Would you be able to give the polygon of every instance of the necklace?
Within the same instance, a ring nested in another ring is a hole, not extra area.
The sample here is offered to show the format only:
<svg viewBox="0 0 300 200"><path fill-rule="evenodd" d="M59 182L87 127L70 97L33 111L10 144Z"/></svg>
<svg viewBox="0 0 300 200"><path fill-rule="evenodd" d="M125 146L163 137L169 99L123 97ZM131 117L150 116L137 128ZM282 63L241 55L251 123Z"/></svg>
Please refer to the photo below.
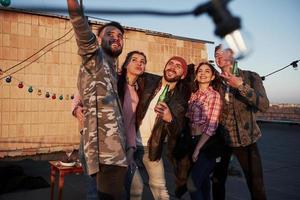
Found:
<svg viewBox="0 0 300 200"><path fill-rule="evenodd" d="M126 77L126 83L130 86L135 86L136 85L136 81L135 80L132 84L130 81L128 77Z"/></svg>

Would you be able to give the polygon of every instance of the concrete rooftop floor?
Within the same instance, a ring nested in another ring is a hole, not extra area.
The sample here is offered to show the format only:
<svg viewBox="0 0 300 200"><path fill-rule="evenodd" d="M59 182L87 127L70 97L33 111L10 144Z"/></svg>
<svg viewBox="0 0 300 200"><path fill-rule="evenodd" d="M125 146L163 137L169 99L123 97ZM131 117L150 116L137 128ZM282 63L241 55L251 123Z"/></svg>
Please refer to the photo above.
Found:
<svg viewBox="0 0 300 200"><path fill-rule="evenodd" d="M273 200L300 200L300 195L299 191L300 187L300 124L274 123L259 123L263 133L263 137L258 141L263 164L265 185L268 199ZM19 165L23 168L26 175L35 176L42 176L50 184L50 166L46 160L40 160L24 159L20 161L6 161L0 160L0 165L8 164L15 164ZM85 199L86 192L85 189L85 175L67 175L65 178L65 183L63 191L63 200L80 200ZM20 190L0 195L0 200L45 200L50 199L50 187L32 190ZM250 198L244 177L233 176L229 176L226 187L227 187L227 200L245 200ZM176 199L174 195L174 186L172 174L172 170L166 161L166 172L168 187L170 193L171 199ZM149 188L146 187L143 196L143 200L151 200L152 198ZM185 194L182 199L188 200L189 198L188 194ZM57 199L57 186L55 189L55 199ZM234 160L234 166L239 167L238 163Z"/></svg>

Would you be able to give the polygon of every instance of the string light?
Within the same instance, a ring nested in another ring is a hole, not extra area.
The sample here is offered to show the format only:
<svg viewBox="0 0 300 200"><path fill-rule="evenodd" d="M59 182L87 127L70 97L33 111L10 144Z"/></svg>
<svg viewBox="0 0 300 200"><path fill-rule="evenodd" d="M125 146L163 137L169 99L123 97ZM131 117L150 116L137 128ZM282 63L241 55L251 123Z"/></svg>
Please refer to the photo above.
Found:
<svg viewBox="0 0 300 200"><path fill-rule="evenodd" d="M9 0L0 0L0 4L5 7L8 7L11 3L11 1Z"/></svg>
<svg viewBox="0 0 300 200"><path fill-rule="evenodd" d="M20 89L24 87L23 82L19 82L18 87L19 89L20 87Z"/></svg>
<svg viewBox="0 0 300 200"><path fill-rule="evenodd" d="M266 75L261 77L261 78L263 81L267 78L265 77L272 75L281 71L284 69L289 67L290 66L291 66L295 69L297 69L298 65L298 63L300 60L296 60L294 61L288 65L284 67L274 71Z"/></svg>
<svg viewBox="0 0 300 200"><path fill-rule="evenodd" d="M5 83L11 84L14 80L18 82L17 87L20 89L27 88L28 93L34 93L32 92L36 91L37 96L41 96L44 92L46 98L47 98L51 97L53 100L57 99L56 94L55 92L49 92L51 91L43 92L42 89L36 88L34 86L23 83L25 82L17 79L18 78L14 78L11 76L7 76L5 80L7 82ZM65 94L67 95L61 94L58 99L61 100L69 100L70 98L70 94Z"/></svg>
<svg viewBox="0 0 300 200"><path fill-rule="evenodd" d="M62 39L68 35L72 30L72 28L62 36L47 44L39 50L28 57L22 61L9 68L2 72L5 73L6 73L11 70L32 58L36 55L38 55L41 51L45 49L56 42L60 41ZM71 37L60 43L59 43L48 49L42 54L28 64L14 72L8 75L10 75L14 74L23 69L27 67L50 51L56 47L69 41L73 38L74 34ZM1 81L4 78L0 78Z"/></svg>
<svg viewBox="0 0 300 200"><path fill-rule="evenodd" d="M31 85L28 89L28 92L31 93L33 92L33 89Z"/></svg>
<svg viewBox="0 0 300 200"><path fill-rule="evenodd" d="M5 80L6 80L7 83L10 83L12 81L12 77L11 76L7 76Z"/></svg>
<svg viewBox="0 0 300 200"><path fill-rule="evenodd" d="M39 96L43 95L42 94L42 93L41 89L38 89L37 94Z"/></svg>
<svg viewBox="0 0 300 200"><path fill-rule="evenodd" d="M1 76L6 73L8 73L8 71L13 69L32 58L40 52L45 49L49 47L45 52L32 60L29 64L27 64L24 66L9 74L8 76L4 77L0 77L0 81L1 80L5 78L6 83L11 83L13 79L12 80L12 75L29 66L34 62L56 47L71 40L73 38L74 34L72 34L72 36L61 42L59 41L62 39L67 36L68 36L68 34L72 32L72 28L68 31L62 36L47 44L39 50L24 60L9 68L3 71L0 67L0 76ZM31 85L29 85L28 88L27 92L32 93L35 89L37 92L37 96L41 96L44 93L45 93L45 97L48 98L49 98L51 95L52 99L56 99L56 96L54 92L50 92L48 91L46 92L42 92L42 90L38 88L34 89L35 88ZM23 81L17 79L17 78L13 78L20 82L16 85L21 89L26 85ZM49 46L55 43L56 42L58 42L59 43L55 45L51 47L50 48ZM69 94L67 94L65 100L69 100ZM61 94L60 100L62 100L64 99L63 94ZM2 5L2 0L0 0L0 1Z"/></svg>

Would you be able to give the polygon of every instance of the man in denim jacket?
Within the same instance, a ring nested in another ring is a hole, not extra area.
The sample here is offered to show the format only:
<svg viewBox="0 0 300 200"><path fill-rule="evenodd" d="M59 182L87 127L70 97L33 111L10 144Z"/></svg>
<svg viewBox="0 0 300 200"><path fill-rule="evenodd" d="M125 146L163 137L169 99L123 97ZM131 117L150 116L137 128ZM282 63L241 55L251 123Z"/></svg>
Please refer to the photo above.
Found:
<svg viewBox="0 0 300 200"><path fill-rule="evenodd" d="M214 200L225 200L225 186L230 158L233 153L237 158L242 168L246 178L248 187L251 194L252 199L257 199L264 200L266 197L264 186L261 159L256 142L261 136L261 132L256 121L255 113L258 111L265 112L269 107L269 102L260 76L254 72L238 69L236 74L232 73L233 63L234 65L233 53L231 49L227 49L223 50L221 46L218 46L215 51L215 59L218 66L222 71L221 75L223 79L223 84L221 85L219 91L222 98L223 96L223 106L219 123L219 127L217 131L221 132L225 138L227 149L221 159L220 163L218 163L214 171L213 182L213 194Z"/></svg>

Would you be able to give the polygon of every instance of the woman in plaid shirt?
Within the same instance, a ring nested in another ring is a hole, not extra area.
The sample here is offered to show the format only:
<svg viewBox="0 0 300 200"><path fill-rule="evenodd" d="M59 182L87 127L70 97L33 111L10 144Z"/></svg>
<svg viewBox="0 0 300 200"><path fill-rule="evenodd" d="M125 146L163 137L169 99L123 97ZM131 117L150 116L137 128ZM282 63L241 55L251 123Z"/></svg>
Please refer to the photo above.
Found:
<svg viewBox="0 0 300 200"><path fill-rule="evenodd" d="M219 93L212 88L212 83L217 80L218 73L210 63L200 63L196 70L196 73L193 92L190 98L187 114L189 121L190 129L194 144L194 149L192 155L192 161L194 162L189 175L187 183L187 187L192 199L199 200L206 199L210 199L210 181L209 176L215 165L215 158L212 157L205 153L209 139L213 136L218 125L218 121L221 109L221 99Z"/></svg>

